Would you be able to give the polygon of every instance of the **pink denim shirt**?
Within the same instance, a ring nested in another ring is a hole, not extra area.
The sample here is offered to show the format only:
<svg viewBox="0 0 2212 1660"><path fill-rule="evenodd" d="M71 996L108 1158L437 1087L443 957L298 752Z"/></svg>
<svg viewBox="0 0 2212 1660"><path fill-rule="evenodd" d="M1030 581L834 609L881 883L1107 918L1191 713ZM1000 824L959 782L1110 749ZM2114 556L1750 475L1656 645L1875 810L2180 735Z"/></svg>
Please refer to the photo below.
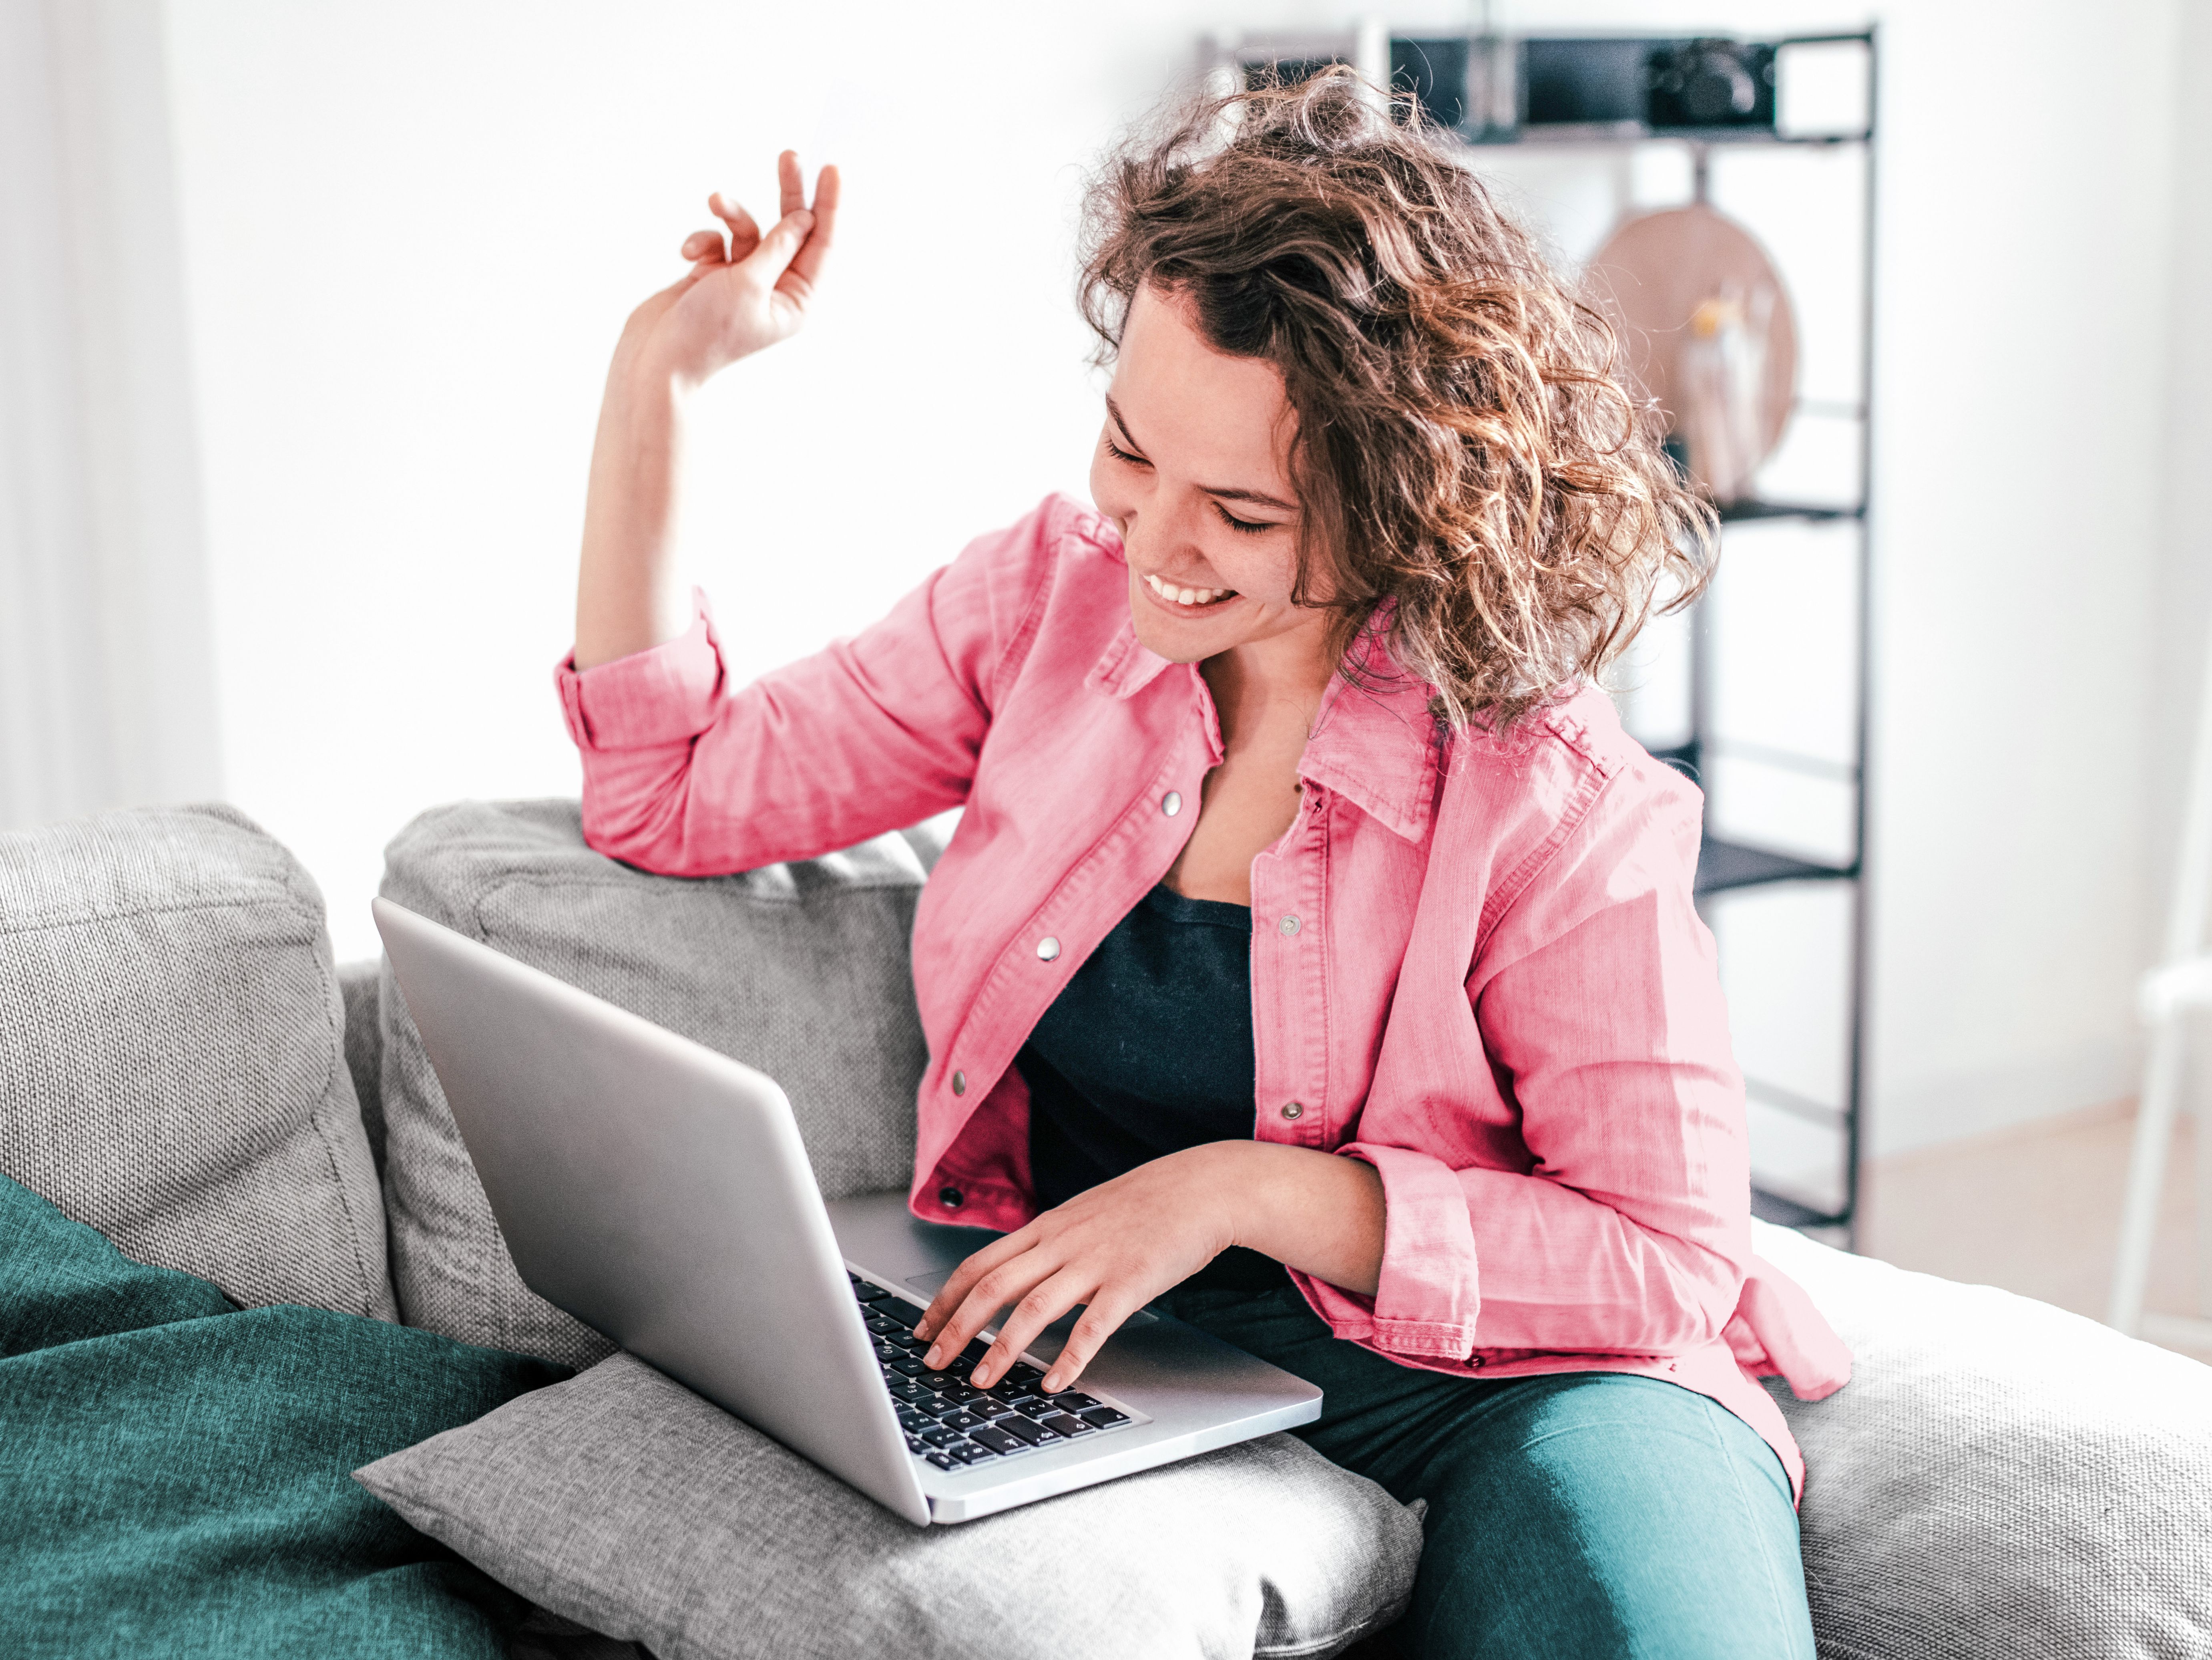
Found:
<svg viewBox="0 0 2212 1660"><path fill-rule="evenodd" d="M1820 1398L1848 1378L1850 1355L1800 1288L1751 1251L1745 1110L1710 936L1692 905L1701 797L1624 733L1606 696L1589 689L1530 715L1508 736L1439 733L1427 693L1375 654L1368 686L1333 684L1300 763L1304 800L1292 827L1251 864L1256 1137L1363 1158L1380 1173L1387 1208L1379 1287L1372 1298L1291 1275L1336 1335L1407 1365L1487 1379L1593 1369L1651 1375L1706 1394L1758 1429L1801 1485L1802 1458L1758 1375L1782 1374L1802 1398ZM819 855L962 805L966 811L918 902L912 962L931 1061L921 1085L912 1209L923 1219L1012 1229L1033 1217L1025 1087L1012 1060L1072 973L1177 858L1223 744L1206 682L1137 642L1119 536L1095 511L1054 496L1012 527L978 539L867 631L741 687L729 683L705 606L686 635L557 682L582 764L584 833L595 849L659 873L706 876Z"/></svg>

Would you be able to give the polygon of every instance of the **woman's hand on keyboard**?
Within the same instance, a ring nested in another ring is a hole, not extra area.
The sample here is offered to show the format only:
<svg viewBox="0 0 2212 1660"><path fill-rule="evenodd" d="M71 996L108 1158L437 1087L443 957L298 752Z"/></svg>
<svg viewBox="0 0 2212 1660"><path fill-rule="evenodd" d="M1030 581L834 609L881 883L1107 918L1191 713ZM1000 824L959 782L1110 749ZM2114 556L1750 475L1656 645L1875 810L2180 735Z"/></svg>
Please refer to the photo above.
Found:
<svg viewBox="0 0 2212 1660"><path fill-rule="evenodd" d="M925 1359L933 1368L949 1362L1009 1304L1015 1305L972 1380L977 1388L995 1383L1043 1329L1078 1304L1088 1304L1046 1379L1047 1393L1069 1389L1107 1338L1133 1312L1202 1268L1236 1240L1231 1175L1241 1143L1213 1143L1168 1155L1078 1195L966 1259L941 1288L915 1329L934 1341Z"/></svg>
<svg viewBox="0 0 2212 1660"><path fill-rule="evenodd" d="M1073 1308L1087 1305L1044 1382L1048 1394L1070 1388L1107 1340L1131 1314L1196 1272L1229 1245L1243 1245L1349 1291L1371 1296L1377 1288L1386 1208L1380 1177L1366 1163L1313 1149L1255 1140L1215 1142L1168 1155L1081 1194L962 1262L925 1312L915 1330L933 1341L927 1364L947 1365L1009 1304L1015 1305L972 1380L980 1388L995 1383L1042 1330Z"/></svg>

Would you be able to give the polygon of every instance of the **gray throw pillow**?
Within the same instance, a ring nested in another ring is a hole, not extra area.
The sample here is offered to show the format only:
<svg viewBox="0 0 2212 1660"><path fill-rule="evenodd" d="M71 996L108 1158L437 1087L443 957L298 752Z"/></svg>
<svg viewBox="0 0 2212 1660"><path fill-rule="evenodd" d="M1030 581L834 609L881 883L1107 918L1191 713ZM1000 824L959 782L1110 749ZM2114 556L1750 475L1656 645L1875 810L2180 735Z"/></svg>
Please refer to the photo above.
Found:
<svg viewBox="0 0 2212 1660"><path fill-rule="evenodd" d="M626 1354L356 1472L356 1478L406 1518L535 1603L608 1636L641 1642L659 1660L842 1660L882 1654L928 1660L1107 1660L1331 1655L1399 1615L1409 1597L1422 1543L1419 1519L1376 1484L1334 1466L1291 1436L1278 1434L974 1523L915 1529L782 1447Z"/></svg>
<svg viewBox="0 0 2212 1660"><path fill-rule="evenodd" d="M815 860L707 880L652 877L596 854L584 845L574 802L464 803L422 814L388 847L382 891L397 903L769 1073L786 1090L824 1197L904 1188L912 1177L915 1091L927 1060L908 963L914 908L936 843L917 833L887 837ZM606 1341L526 1290L519 1279L388 965L381 989L384 1164L395 1286L406 1323L453 1337L585 1366L611 1352Z"/></svg>
<svg viewBox="0 0 2212 1660"><path fill-rule="evenodd" d="M291 1303L385 1319L394 1317L380 1195L343 1049L343 1015L319 890L289 852L232 808L208 806L123 812L0 836L0 1170L143 1262L209 1280L241 1305Z"/></svg>
<svg viewBox="0 0 2212 1660"><path fill-rule="evenodd" d="M1853 1382L1825 1402L1799 1402L1778 1383L1772 1390L1805 1454L1809 1473L1800 1515L1808 1590L1823 1660L2166 1660L2212 1653L2212 1369L2050 1306L1989 1287L1964 1286L1826 1249L1790 1232L1759 1225L1758 1250L1801 1283L1855 1351Z"/></svg>

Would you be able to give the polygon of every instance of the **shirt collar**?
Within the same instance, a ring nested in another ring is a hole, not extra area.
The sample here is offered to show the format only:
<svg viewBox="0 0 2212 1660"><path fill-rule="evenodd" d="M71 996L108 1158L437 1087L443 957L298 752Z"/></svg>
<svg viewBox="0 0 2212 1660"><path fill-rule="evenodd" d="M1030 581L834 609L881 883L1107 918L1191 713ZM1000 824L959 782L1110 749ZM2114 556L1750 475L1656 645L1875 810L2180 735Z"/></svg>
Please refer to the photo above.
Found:
<svg viewBox="0 0 2212 1660"><path fill-rule="evenodd" d="M1419 842L1427 834L1435 804L1438 755L1437 723L1429 708L1430 689L1400 666L1371 631L1355 643L1351 655L1360 664L1356 680L1340 676L1332 682L1299 764L1301 777L1337 792L1405 841Z"/></svg>
<svg viewBox="0 0 2212 1660"><path fill-rule="evenodd" d="M1328 690L1299 766L1301 777L1341 794L1404 840L1418 842L1425 836L1433 811L1437 761L1435 721L1428 708L1429 688L1404 671L1370 631L1352 648L1361 665L1358 684L1339 676ZM1171 664L1142 645L1127 617L1085 680L1087 690L1118 699L1128 698L1152 684Z"/></svg>
<svg viewBox="0 0 2212 1660"><path fill-rule="evenodd" d="M1169 660L1150 651L1138 639L1125 605L1119 629L1085 680L1085 690L1120 699L1128 698L1152 682L1162 672L1170 666Z"/></svg>

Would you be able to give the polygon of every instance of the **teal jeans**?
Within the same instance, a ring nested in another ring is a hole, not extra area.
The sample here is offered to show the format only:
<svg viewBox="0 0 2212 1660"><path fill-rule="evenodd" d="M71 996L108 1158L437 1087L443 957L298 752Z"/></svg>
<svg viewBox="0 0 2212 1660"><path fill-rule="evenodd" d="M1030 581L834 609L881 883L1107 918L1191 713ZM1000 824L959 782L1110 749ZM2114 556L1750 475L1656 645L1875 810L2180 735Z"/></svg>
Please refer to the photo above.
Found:
<svg viewBox="0 0 2212 1660"><path fill-rule="evenodd" d="M1296 1432L1334 1462L1375 1480L1404 1504L1425 1499L1425 1548L1410 1610L1392 1634L1401 1653L1424 1660L1626 1657L1671 1660L1813 1660L1814 1651L1790 1490L1778 1456L1753 1430L1704 1395L1660 1380L1614 1373L1571 1373L1490 1382L1407 1368L1334 1337L1291 1286L1257 1292L1184 1286L1163 1299L1174 1314L1322 1388L1322 1418Z"/></svg>

